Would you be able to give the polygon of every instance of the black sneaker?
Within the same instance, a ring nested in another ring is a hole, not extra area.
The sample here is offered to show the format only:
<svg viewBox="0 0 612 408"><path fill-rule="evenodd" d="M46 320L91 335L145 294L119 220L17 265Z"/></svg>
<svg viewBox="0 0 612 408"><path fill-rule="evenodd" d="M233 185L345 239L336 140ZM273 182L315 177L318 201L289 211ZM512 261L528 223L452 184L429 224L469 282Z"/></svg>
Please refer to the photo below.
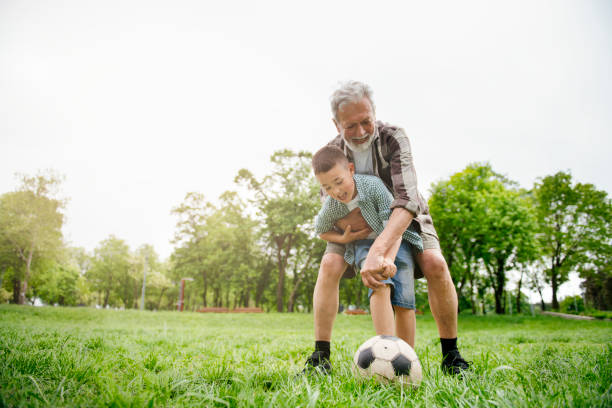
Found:
<svg viewBox="0 0 612 408"><path fill-rule="evenodd" d="M447 374L454 375L460 374L466 371L470 370L470 362L464 360L458 350L453 350L444 356L441 366L443 372Z"/></svg>
<svg viewBox="0 0 612 408"><path fill-rule="evenodd" d="M323 352L319 351L314 351L310 357L306 360L305 367L302 371L302 374L317 372L323 374L329 374L331 371L331 364L329 358Z"/></svg>

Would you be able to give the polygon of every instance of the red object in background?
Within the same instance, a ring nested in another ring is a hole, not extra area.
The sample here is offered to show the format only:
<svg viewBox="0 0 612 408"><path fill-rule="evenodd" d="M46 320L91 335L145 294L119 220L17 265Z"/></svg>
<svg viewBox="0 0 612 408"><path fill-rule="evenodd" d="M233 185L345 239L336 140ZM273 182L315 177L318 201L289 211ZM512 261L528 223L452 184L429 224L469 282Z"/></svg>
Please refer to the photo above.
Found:
<svg viewBox="0 0 612 408"><path fill-rule="evenodd" d="M183 311L184 303L184 295L185 279L181 279L180 284L180 297L178 305L178 311L182 312Z"/></svg>
<svg viewBox="0 0 612 408"><path fill-rule="evenodd" d="M183 311L184 305L184 295L185 281L192 281L195 279L187 277L186 278L182 278L180 282L180 296L179 301L177 304L177 310L181 312Z"/></svg>

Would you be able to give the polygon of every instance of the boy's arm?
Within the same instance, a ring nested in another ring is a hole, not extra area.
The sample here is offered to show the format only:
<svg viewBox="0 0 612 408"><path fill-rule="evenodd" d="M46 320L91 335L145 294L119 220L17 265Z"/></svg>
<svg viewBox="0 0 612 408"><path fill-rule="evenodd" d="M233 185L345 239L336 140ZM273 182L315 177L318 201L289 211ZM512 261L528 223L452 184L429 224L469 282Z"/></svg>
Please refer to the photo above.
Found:
<svg viewBox="0 0 612 408"><path fill-rule="evenodd" d="M353 232L352 228L349 224L342 234L336 231L332 230L323 233L318 236L325 241L332 242L342 244L346 244L354 241L360 239L365 239L369 235L369 231L361 231Z"/></svg>
<svg viewBox="0 0 612 408"><path fill-rule="evenodd" d="M353 231L350 225L346 227L343 233L338 232L333 229L334 224L342 215L337 208L334 208L330 198L328 196L315 220L315 231L321 239L331 242L342 244L350 243L356 240L365 238L370 234L370 230Z"/></svg>

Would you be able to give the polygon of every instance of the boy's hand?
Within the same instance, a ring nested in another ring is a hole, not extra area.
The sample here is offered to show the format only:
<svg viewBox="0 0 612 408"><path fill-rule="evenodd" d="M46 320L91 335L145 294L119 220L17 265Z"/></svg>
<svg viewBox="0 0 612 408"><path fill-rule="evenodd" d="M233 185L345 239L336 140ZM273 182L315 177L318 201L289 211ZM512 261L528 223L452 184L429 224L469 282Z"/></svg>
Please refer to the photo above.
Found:
<svg viewBox="0 0 612 408"><path fill-rule="evenodd" d="M395 264L394 265L394 260L389 258L384 258L383 263L383 275L385 279L389 278L393 278L397 272L397 268Z"/></svg>
<svg viewBox="0 0 612 408"><path fill-rule="evenodd" d="M347 225L342 236L342 243L346 244L354 241L367 238L371 231L370 229L364 229L360 231L356 231L354 232L352 231L352 227L351 225Z"/></svg>

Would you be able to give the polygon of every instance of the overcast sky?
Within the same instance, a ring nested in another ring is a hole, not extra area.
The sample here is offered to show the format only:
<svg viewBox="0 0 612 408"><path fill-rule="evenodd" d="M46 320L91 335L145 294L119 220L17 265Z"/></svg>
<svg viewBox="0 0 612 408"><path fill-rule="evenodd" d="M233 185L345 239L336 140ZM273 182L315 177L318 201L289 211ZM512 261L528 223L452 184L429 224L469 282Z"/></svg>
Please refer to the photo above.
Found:
<svg viewBox="0 0 612 408"><path fill-rule="evenodd" d="M0 0L0 193L16 189L15 171L31 174L48 167L66 176L62 191L70 199L64 233L70 244L91 250L111 234L126 240L132 248L151 243L162 257L169 257L175 221L170 212L189 191L197 191L214 201L222 191L234 188L233 178L242 166L261 176L269 170L268 159L274 150L283 148L315 150L335 136L328 99L339 80L358 79L373 86L378 119L404 127L411 139L420 186L427 197L431 183L449 176L475 161L489 161L495 170L529 188L538 177L569 169L577 181L592 183L611 194L612 112L612 1L478 1L444 2L329 1L323 2L245 1L26 1Z"/></svg>

